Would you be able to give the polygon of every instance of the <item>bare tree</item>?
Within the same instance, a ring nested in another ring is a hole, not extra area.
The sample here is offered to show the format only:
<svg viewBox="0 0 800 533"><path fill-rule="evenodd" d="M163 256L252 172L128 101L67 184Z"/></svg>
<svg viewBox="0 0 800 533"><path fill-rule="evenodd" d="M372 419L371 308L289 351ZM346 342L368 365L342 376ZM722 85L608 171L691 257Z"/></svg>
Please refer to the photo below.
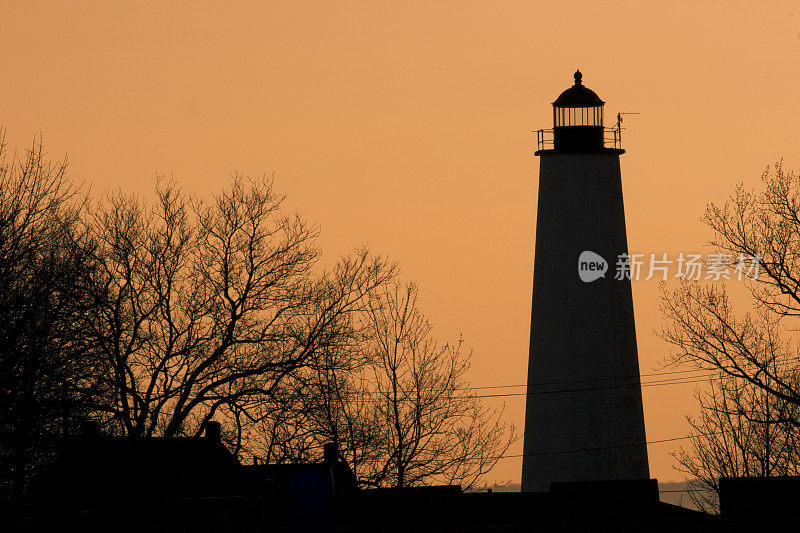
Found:
<svg viewBox="0 0 800 533"><path fill-rule="evenodd" d="M417 287L393 285L395 266L361 248L342 258L329 271L319 268L318 229L281 210L283 198L274 192L272 180L235 177L228 188L208 202L186 196L173 183L160 183L153 206L133 195L112 194L89 206L66 179L66 163L48 164L40 143L26 157L0 169L0 374L3 380L0 449L5 470L20 488L44 440L69 432L83 419L99 420L109 432L131 437L198 436L212 418L223 422L224 436L234 453L258 453L269 460L318 460L324 443L337 443L365 485L402 486L438 482L475 486L514 440L501 420L501 412L484 408L465 380L469 357L459 345L440 345L431 337L431 326L416 308Z"/></svg>
<svg viewBox="0 0 800 533"><path fill-rule="evenodd" d="M742 379L786 401L800 404L800 391L797 387L797 356L791 338L784 333L794 331L795 320L800 314L800 179L794 172L785 172L778 162L770 172L769 168L763 175L764 190L758 194L746 191L740 184L732 197L721 207L710 203L703 220L714 231L715 237L709 244L721 251L721 256L737 266L745 258L757 258L757 279L742 276L758 316L747 314L738 319L733 312L725 287L721 284L708 287L685 285L679 290L662 298L664 314L669 321L663 336L677 348L674 361L691 360L705 368L718 369L728 375Z"/></svg>
<svg viewBox="0 0 800 533"><path fill-rule="evenodd" d="M84 198L68 179L66 161L52 162L47 159L42 143L38 139L24 156L9 155L4 140L4 130L0 130L0 459L2 469L0 480L3 491L19 497L32 475L47 459L56 438L70 431L90 414L89 397L97 393L90 378L94 363L75 325L83 313L85 303L81 289L75 282L89 263L79 219Z"/></svg>
<svg viewBox="0 0 800 533"><path fill-rule="evenodd" d="M362 250L344 259L330 272L314 272L319 253L315 243L318 231L295 216L281 214L282 197L275 193L270 179L251 180L235 177L231 186L209 202L191 200L170 184L159 186L157 207L149 209L136 197L114 194L93 212L91 224L97 266L88 279L94 311L85 324L106 364L105 379L115 395L105 414L123 434L134 436L199 435L212 417L224 422L226 437L236 453L247 443L248 428L263 416L265 403L279 392L282 381L310 360L317 351L336 344L349 326L349 315L360 308L368 294L392 275L392 266Z"/></svg>
<svg viewBox="0 0 800 533"><path fill-rule="evenodd" d="M763 190L759 193L746 191L740 184L725 205L709 204L703 221L714 231L714 238L709 244L718 250L717 258L730 265L746 289L752 307L749 312L736 314L725 283L682 282L673 290L663 289L661 309L667 321L660 334L674 347L670 362L713 372L718 377L710 383L710 392L700 395L701 416L693 422L692 452L680 451L677 456L685 471L699 480L694 482L705 489L717 491L717 478L726 475L776 475L796 472L799 463L797 434L800 424L800 367L797 351L797 319L800 315L800 180L795 173L784 171L780 162L763 174ZM713 507L714 503L697 492L700 504Z"/></svg>
<svg viewBox="0 0 800 533"><path fill-rule="evenodd" d="M515 439L514 428L502 423L502 410L488 409L470 388L466 378L470 354L464 353L460 341L455 344L440 344L432 337L432 326L417 307L418 291L414 284L392 283L371 294L366 312L361 315L353 342L345 352L325 352L297 389L297 397L302 399L297 413L306 423L297 425L312 429L306 434L285 433L289 449L300 450L309 457L319 456L323 442L335 442L361 484L366 486L393 487L433 484L459 484L468 489L478 487Z"/></svg>
<svg viewBox="0 0 800 533"><path fill-rule="evenodd" d="M466 381L470 354L463 353L460 339L456 344L439 344L431 335L432 325L417 307L417 286L397 284L372 297L367 320L371 351L375 356L372 366L375 381L376 405L381 423L381 439L384 453L368 475L372 483L399 487L435 482L460 484L465 488L473 488L497 462L514 440L513 428L506 428L502 421L502 412L486 408Z"/></svg>
<svg viewBox="0 0 800 533"><path fill-rule="evenodd" d="M690 497L698 508L707 512L719 513L719 479L724 477L797 475L800 468L800 428L786 421L798 417L797 406L775 398L765 391L739 379L722 374L711 379L707 391L695 393L701 408L699 417L687 417L692 429L689 450L682 448L673 454L686 477Z"/></svg>

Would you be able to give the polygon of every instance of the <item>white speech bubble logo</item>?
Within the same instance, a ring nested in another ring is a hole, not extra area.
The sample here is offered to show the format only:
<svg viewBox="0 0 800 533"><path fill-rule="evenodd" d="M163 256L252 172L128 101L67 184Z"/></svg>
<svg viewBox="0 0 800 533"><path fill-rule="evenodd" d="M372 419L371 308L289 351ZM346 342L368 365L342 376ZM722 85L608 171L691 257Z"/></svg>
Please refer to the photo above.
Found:
<svg viewBox="0 0 800 533"><path fill-rule="evenodd" d="M596 253L588 250L581 253L578 260L578 273L581 280L588 283L604 277L608 269L608 264L604 258Z"/></svg>

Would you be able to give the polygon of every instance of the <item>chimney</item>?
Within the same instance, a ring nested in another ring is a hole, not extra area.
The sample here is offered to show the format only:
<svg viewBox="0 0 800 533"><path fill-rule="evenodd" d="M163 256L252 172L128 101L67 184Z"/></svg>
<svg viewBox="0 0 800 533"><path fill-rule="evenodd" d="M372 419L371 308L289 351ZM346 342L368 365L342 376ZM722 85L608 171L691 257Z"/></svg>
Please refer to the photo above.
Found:
<svg viewBox="0 0 800 533"><path fill-rule="evenodd" d="M221 423L212 420L207 423L205 433L205 438L217 444L221 444Z"/></svg>
<svg viewBox="0 0 800 533"><path fill-rule="evenodd" d="M335 442L329 442L324 445L324 463L330 465L337 463L339 457L338 446Z"/></svg>

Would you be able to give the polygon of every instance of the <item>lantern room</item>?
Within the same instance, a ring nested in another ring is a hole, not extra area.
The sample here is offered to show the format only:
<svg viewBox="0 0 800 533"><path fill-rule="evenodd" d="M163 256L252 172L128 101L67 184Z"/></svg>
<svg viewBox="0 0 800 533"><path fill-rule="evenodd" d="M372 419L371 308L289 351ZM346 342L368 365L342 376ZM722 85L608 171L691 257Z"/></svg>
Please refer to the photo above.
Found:
<svg viewBox="0 0 800 533"><path fill-rule="evenodd" d="M553 138L555 151L572 152L578 152L604 150L603 108L604 103L595 92L582 85L582 75L579 70L574 73L574 85L560 94L558 98L553 102Z"/></svg>

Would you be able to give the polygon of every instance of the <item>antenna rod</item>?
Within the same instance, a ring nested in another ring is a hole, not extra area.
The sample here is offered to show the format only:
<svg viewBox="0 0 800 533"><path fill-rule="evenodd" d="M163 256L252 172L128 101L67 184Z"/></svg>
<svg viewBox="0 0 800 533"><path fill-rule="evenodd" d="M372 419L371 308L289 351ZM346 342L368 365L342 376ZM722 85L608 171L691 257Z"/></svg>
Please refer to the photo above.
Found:
<svg viewBox="0 0 800 533"><path fill-rule="evenodd" d="M638 115L642 113L638 112L619 112L617 115L617 134L619 139L620 145L621 143L621 134L622 126L621 128L622 120L622 115Z"/></svg>

